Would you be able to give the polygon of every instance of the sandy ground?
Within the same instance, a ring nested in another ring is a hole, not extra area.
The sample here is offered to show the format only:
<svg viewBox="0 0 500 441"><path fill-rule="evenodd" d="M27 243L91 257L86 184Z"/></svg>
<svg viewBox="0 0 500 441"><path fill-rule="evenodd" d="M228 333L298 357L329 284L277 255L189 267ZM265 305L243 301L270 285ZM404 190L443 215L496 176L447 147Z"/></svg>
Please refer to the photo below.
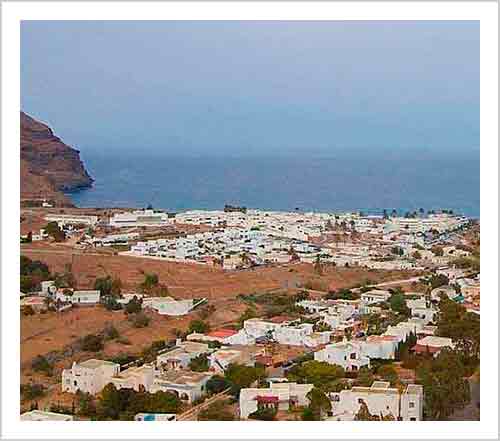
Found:
<svg viewBox="0 0 500 441"><path fill-rule="evenodd" d="M63 272L66 263L71 263L79 288L92 288L96 277L111 275L122 280L125 290L134 291L143 279L143 272L157 273L162 283L166 284L173 295L179 298L206 297L210 299L223 298L233 298L240 293L249 293L282 288L290 288L309 283L314 289L323 290L349 287L368 279L375 282L402 279L413 276L414 272L404 271L393 271L369 270L361 268L343 268L325 267L323 276L316 275L311 264L293 264L239 271L229 272L216 268L200 265L169 262L135 257L114 255L104 255L95 251L83 252L58 244L37 243L22 245L20 254L46 262L52 272Z"/></svg>

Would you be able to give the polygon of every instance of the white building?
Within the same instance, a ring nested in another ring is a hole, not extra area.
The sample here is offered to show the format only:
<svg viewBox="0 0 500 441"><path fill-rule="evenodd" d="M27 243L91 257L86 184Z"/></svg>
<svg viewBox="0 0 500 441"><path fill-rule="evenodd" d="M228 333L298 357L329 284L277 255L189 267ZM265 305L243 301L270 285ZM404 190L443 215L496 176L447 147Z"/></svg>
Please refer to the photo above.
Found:
<svg viewBox="0 0 500 441"><path fill-rule="evenodd" d="M315 387L311 384L306 384L288 383L271 383L269 388L245 388L241 389L239 398L240 416L241 419L247 419L250 414L263 407L272 407L278 410L287 410L291 407L296 406L306 406L310 403L306 395Z"/></svg>
<svg viewBox="0 0 500 441"><path fill-rule="evenodd" d="M111 378L110 381L117 389L127 388L139 391L143 388L147 391L149 390L154 380L155 374L155 370L153 364L145 364L141 366L133 366L120 372L119 374Z"/></svg>
<svg viewBox="0 0 500 441"><path fill-rule="evenodd" d="M194 299L190 299L176 300L171 297L145 297L143 300L143 307L147 307L152 309L156 312L161 315L178 316L186 315L195 307L205 302L207 299L200 299L195 305Z"/></svg>
<svg viewBox="0 0 500 441"><path fill-rule="evenodd" d="M98 222L99 219L98 216L85 215L57 214L49 214L44 217L49 222L57 222L59 226L74 224L82 224L90 226L95 226Z"/></svg>
<svg viewBox="0 0 500 441"><path fill-rule="evenodd" d="M369 305L381 302L385 302L386 301L390 298L391 294L387 291L379 290L372 290L361 294L360 298L362 303L365 305Z"/></svg>
<svg viewBox="0 0 500 441"><path fill-rule="evenodd" d="M191 403L202 396L206 393L206 384L213 374L209 372L196 372L177 370L171 370L169 371L165 371L161 374L156 376L150 389L149 392L154 393L160 391L175 393L183 402Z"/></svg>
<svg viewBox="0 0 500 441"><path fill-rule="evenodd" d="M132 212L116 213L109 219L109 225L113 227L117 227L158 226L170 225L172 222L167 213L150 209L138 210Z"/></svg>
<svg viewBox="0 0 500 441"><path fill-rule="evenodd" d="M425 321L425 324L427 324L434 321L434 317L437 312L432 306L428 305L426 299L423 297L418 299L412 300L407 300L407 306L411 311L412 317L419 318Z"/></svg>
<svg viewBox="0 0 500 441"><path fill-rule="evenodd" d="M415 347L413 348L416 353L429 353L437 356L441 350L445 348L451 349L455 348L451 338L434 336L425 336L424 338L417 340Z"/></svg>
<svg viewBox="0 0 500 441"><path fill-rule="evenodd" d="M353 421L362 404L366 404L371 415L386 417L392 417L396 420L411 421L420 421L423 417L423 387L419 385L408 385L404 393L400 394L397 388L391 388L389 382L379 381L375 381L371 387L354 387L348 390L343 390L338 393L330 393L330 398L332 402L332 415L328 420L343 421Z"/></svg>
<svg viewBox="0 0 500 441"><path fill-rule="evenodd" d="M185 369L188 367L191 360L203 354L210 352L208 344L189 341L182 342L178 341L176 343L176 347L169 351L161 354L157 356L157 366L162 368L164 370L176 370Z"/></svg>
<svg viewBox="0 0 500 441"><path fill-rule="evenodd" d="M386 335L380 336L376 335L372 335L367 337L365 341L361 343L362 354L370 359L395 359L395 352L398 345L398 338L393 336Z"/></svg>
<svg viewBox="0 0 500 441"><path fill-rule="evenodd" d="M20 420L23 421L73 421L74 419L73 415L51 412L39 410L31 410L20 415Z"/></svg>
<svg viewBox="0 0 500 441"><path fill-rule="evenodd" d="M293 326L285 326L276 328L273 332L273 336L274 340L280 344L286 345L299 346L303 346L305 341L306 337L312 334L314 325L308 323L304 323L299 325Z"/></svg>
<svg viewBox="0 0 500 441"><path fill-rule="evenodd" d="M271 335L273 331L281 327L281 324L268 321L257 318L253 318L244 321L244 328L247 333L251 336L255 338L261 337L267 335L267 334Z"/></svg>
<svg viewBox="0 0 500 441"><path fill-rule="evenodd" d="M314 353L314 360L321 361L340 366L347 371L352 371L359 370L361 367L370 365L370 359L363 354L361 343L356 342L338 342L340 343L329 344L323 349Z"/></svg>
<svg viewBox="0 0 500 441"><path fill-rule="evenodd" d="M90 359L80 363L73 362L71 369L64 369L62 372L62 391L65 392L75 393L79 390L94 395L100 392L111 380L111 378L118 375L120 371L120 365L112 362L94 359Z"/></svg>
<svg viewBox="0 0 500 441"><path fill-rule="evenodd" d="M92 305L96 304L100 302L100 291L96 290L76 290L58 289L55 295L55 301L59 300L63 302L68 302L73 304L88 305Z"/></svg>

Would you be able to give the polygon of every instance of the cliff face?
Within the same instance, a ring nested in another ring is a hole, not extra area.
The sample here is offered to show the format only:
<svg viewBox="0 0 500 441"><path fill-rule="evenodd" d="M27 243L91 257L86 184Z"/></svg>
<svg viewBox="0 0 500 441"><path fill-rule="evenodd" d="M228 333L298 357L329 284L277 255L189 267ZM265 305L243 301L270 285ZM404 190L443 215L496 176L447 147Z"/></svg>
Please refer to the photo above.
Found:
<svg viewBox="0 0 500 441"><path fill-rule="evenodd" d="M60 192L73 190L91 186L93 181L86 170L79 156L79 151L70 147L62 142L52 131L48 126L21 112L21 149L21 199L53 199L62 204L66 204L70 201Z"/></svg>

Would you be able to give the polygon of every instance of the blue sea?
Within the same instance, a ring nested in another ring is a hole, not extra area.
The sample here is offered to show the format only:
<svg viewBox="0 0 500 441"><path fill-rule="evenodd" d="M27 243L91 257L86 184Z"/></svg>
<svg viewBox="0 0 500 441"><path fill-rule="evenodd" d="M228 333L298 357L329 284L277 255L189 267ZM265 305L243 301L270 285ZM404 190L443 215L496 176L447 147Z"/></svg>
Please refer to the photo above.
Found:
<svg viewBox="0 0 500 441"><path fill-rule="evenodd" d="M480 179L479 154L468 157L454 155L434 157L430 155L350 155L339 157L253 157L249 158L199 157L173 157L156 153L83 151L81 157L95 182L92 188L70 193L72 200L78 207L145 207L150 204L155 208L176 211L191 209L221 209L227 204L270 210L335 211L362 211L368 213L378 213L385 209L395 209L402 213L422 208L426 210L446 208L479 219L480 207L479 183Z"/></svg>

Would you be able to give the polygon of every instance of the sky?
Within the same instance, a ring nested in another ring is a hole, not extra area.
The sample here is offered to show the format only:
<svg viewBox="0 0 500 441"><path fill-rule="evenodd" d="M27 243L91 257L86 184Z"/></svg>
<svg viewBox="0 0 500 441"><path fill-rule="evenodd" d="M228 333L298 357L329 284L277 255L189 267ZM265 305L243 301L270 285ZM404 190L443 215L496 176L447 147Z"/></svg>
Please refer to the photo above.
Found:
<svg viewBox="0 0 500 441"><path fill-rule="evenodd" d="M404 154L410 151L422 154L479 154L479 21L262 21L23 21L21 27L21 107L25 112L49 124L64 141L84 152L94 150L159 152L175 156L194 155L314 155L334 156L343 152Z"/></svg>

